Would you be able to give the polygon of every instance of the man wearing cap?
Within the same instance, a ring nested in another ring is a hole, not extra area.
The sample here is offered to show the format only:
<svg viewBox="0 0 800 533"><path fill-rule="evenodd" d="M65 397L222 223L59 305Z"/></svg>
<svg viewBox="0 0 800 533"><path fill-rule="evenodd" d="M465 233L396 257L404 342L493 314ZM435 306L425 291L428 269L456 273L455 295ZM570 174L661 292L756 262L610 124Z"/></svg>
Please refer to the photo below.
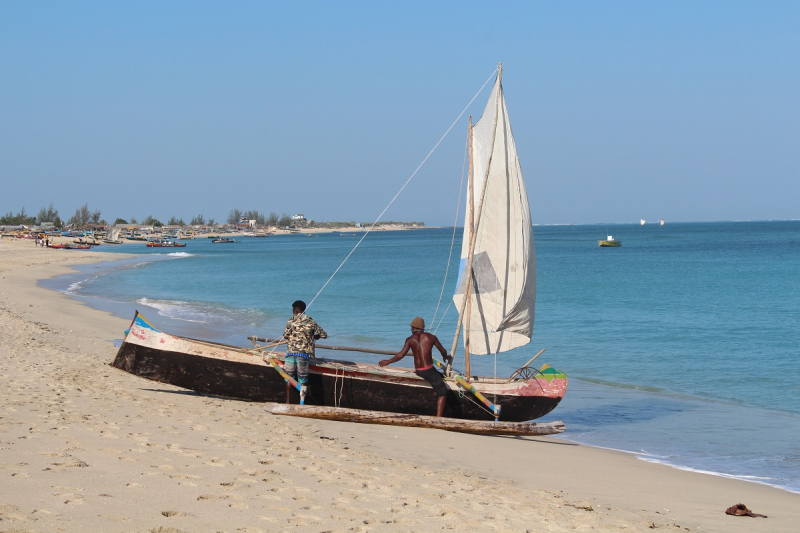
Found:
<svg viewBox="0 0 800 533"><path fill-rule="evenodd" d="M299 300L292 303L293 315L287 324L283 336L288 341L287 352L285 359L284 371L301 385L301 400L304 400L308 375L309 358L314 355L315 339L327 338L327 334L312 318L305 314L306 304ZM290 403L291 386L287 381L286 390L286 404Z"/></svg>
<svg viewBox="0 0 800 533"><path fill-rule="evenodd" d="M412 334L407 338L401 351L390 359L380 361L378 365L382 367L400 360L411 350L414 358L415 373L430 383L438 397L437 402L437 417L443 416L448 389L441 374L433 367L432 348L436 347L445 361L452 361L452 357L449 356L437 337L424 331L425 327L424 320L420 317L415 317L410 324Z"/></svg>

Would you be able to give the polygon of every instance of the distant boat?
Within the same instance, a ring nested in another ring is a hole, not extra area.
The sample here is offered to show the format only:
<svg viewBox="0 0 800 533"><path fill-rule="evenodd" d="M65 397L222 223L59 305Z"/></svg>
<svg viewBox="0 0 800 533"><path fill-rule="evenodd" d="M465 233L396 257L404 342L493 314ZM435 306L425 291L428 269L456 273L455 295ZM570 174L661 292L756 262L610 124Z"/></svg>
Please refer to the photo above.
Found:
<svg viewBox="0 0 800 533"><path fill-rule="evenodd" d="M107 235L107 238L103 240L104 243L109 244L122 244L123 242L119 239L120 229L116 228L112 228Z"/></svg>
<svg viewBox="0 0 800 533"><path fill-rule="evenodd" d="M147 242L146 247L186 247L186 244L179 243L175 241L171 240L155 240Z"/></svg>
<svg viewBox="0 0 800 533"><path fill-rule="evenodd" d="M212 243L236 243L237 241L231 238L224 237L220 237L213 240L212 239Z"/></svg>
<svg viewBox="0 0 800 533"><path fill-rule="evenodd" d="M48 248L59 249L64 249L73 250L71 249L86 250L91 249L91 247L87 245L75 245L66 243L68 244L51 244L47 246Z"/></svg>
<svg viewBox="0 0 800 533"><path fill-rule="evenodd" d="M95 240L92 241L84 240L84 238L81 238L73 240L73 243L78 245L85 246L97 246L101 244L101 243Z"/></svg>
<svg viewBox="0 0 800 533"><path fill-rule="evenodd" d="M664 226L665 222L664 218L660 219L660 223L659 224L660 226Z"/></svg>
<svg viewBox="0 0 800 533"><path fill-rule="evenodd" d="M645 225L646 221L644 219L640 219L640 225L643 226Z"/></svg>
<svg viewBox="0 0 800 533"><path fill-rule="evenodd" d="M620 247L622 243L614 238L610 235L608 235L606 240L598 240L598 247Z"/></svg>

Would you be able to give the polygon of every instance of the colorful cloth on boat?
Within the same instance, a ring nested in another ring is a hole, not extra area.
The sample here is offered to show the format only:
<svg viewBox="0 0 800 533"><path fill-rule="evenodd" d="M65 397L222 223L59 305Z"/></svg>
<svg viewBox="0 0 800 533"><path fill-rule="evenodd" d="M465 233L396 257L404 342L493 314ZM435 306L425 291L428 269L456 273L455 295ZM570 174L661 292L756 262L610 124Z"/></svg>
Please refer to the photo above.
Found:
<svg viewBox="0 0 800 533"><path fill-rule="evenodd" d="M314 355L315 337L317 334L321 338L327 338L327 333L310 317L303 313L291 317L287 324L283 336L288 342L287 348L289 353L302 353Z"/></svg>
<svg viewBox="0 0 800 533"><path fill-rule="evenodd" d="M307 354L303 353L296 353L292 354L287 354L285 358L284 371L291 377L297 381L302 385L307 383L308 377L309 359Z"/></svg>
<svg viewBox="0 0 800 533"><path fill-rule="evenodd" d="M423 370L415 370L415 374L429 382L434 390L437 396L447 396L448 389L444 381L442 374L433 368L430 367Z"/></svg>

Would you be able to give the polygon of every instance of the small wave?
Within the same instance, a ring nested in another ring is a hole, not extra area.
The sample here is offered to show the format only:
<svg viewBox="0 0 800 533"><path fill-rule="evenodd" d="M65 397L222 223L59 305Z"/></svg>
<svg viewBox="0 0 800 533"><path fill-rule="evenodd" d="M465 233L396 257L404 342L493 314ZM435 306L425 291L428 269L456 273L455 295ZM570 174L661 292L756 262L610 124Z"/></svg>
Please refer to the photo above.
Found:
<svg viewBox="0 0 800 533"><path fill-rule="evenodd" d="M80 281L71 283L70 285L65 288L63 292L70 295L75 295L79 289L83 288L85 280Z"/></svg>
<svg viewBox="0 0 800 533"><path fill-rule="evenodd" d="M172 257L192 257L198 255L186 252L170 252L172 253L163 254Z"/></svg>
<svg viewBox="0 0 800 533"><path fill-rule="evenodd" d="M729 474L721 472L709 470L690 467L677 464L665 460L644 456L637 454L637 458L647 462L668 466L680 470L732 479L757 483L774 487L794 493L800 493L800 488L783 485L776 483L776 479L771 477L746 475Z"/></svg>
<svg viewBox="0 0 800 533"><path fill-rule="evenodd" d="M170 318L184 321L205 324L212 323L209 319L204 317L206 314L197 309L192 309L191 303L182 301L155 300L144 297L135 301L138 303L156 309L160 315Z"/></svg>
<svg viewBox="0 0 800 533"><path fill-rule="evenodd" d="M227 324L236 324L249 323L253 327L258 327L265 317L261 311L254 309L230 309L219 305L201 302L193 302L177 300L161 300L142 297L135 302L156 309L160 315L176 320L200 324L213 324L221 327Z"/></svg>

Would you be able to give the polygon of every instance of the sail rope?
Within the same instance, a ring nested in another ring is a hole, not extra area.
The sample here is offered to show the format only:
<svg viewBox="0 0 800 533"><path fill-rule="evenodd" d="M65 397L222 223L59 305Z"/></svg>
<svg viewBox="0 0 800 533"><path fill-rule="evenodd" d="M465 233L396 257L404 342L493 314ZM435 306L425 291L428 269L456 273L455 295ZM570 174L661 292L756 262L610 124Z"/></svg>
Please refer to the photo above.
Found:
<svg viewBox="0 0 800 533"><path fill-rule="evenodd" d="M447 307L441 317L439 323L433 331L434 335L436 333L441 326L447 314L451 307L452 307L453 303L452 299L451 299Z"/></svg>
<svg viewBox="0 0 800 533"><path fill-rule="evenodd" d="M464 158L462 164L462 169L457 206L453 228L453 232L449 252L447 264L445 270L444 278L440 294L433 317L430 323L432 327L436 320L446 286L454 246L461 201L463 189L464 176L469 148L469 137L468 137L465 144Z"/></svg>
<svg viewBox="0 0 800 533"><path fill-rule="evenodd" d="M365 232L361 238L340 264L307 306L307 308L311 306L337 274L370 232L371 232L386 212L396 200L439 146L467 110L491 80L497 70L497 67L461 112L423 160L375 220Z"/></svg>

